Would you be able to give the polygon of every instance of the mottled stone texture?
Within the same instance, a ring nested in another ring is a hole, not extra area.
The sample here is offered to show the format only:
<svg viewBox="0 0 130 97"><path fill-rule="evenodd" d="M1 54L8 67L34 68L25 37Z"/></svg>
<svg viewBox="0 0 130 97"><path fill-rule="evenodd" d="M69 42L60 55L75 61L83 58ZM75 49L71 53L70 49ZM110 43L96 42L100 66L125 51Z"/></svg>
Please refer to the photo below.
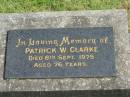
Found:
<svg viewBox="0 0 130 97"><path fill-rule="evenodd" d="M28 90L37 91L42 90L42 91L63 90L83 90L108 89L126 89L130 88L130 52L128 44L128 28L127 15L125 10L102 10L98 11L87 11L57 12L32 13L18 14L17 13L11 14L0 14L0 91L30 91ZM73 28L76 27L113 27L114 29L114 35L115 39L114 44L115 42L116 62L117 75L116 77L112 77L106 78L108 77L102 78L74 78L54 79L21 79L23 80L16 79L4 80L3 78L4 64L5 51L6 39L7 30L18 29L27 29L48 28Z"/></svg>

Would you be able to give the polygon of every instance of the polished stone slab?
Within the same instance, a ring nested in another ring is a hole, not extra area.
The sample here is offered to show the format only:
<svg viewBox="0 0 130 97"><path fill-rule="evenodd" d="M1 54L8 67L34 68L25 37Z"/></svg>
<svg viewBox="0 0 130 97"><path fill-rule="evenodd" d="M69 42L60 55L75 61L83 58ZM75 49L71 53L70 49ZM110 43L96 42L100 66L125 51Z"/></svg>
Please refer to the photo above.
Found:
<svg viewBox="0 0 130 97"><path fill-rule="evenodd" d="M91 27L87 28L69 28L47 29L42 29L14 30L8 31L7 36L7 40L5 66L5 74L4 79L27 78L25 79L33 78L67 78L67 77L71 78L96 77L109 77L116 76L115 63L114 41L113 32L113 28L111 27Z"/></svg>

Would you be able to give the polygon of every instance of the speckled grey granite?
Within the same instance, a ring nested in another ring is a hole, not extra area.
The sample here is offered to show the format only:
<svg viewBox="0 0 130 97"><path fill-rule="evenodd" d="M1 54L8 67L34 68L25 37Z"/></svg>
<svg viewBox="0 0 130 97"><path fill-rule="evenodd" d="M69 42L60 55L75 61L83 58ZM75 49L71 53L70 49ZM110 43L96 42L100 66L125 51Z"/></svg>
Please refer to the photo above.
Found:
<svg viewBox="0 0 130 97"><path fill-rule="evenodd" d="M110 89L130 89L130 46L128 45L129 41L127 15L125 10L102 10L98 11L94 10L96 11L87 11L57 12L32 13L28 13L20 14L16 13L12 14L0 14L0 91L27 91L31 90L33 91L37 91L41 90L42 91L63 90L83 90ZM18 29L46 28L50 28L79 27L111 27L111 25L114 29L115 44L116 60L117 77L112 77L106 78L108 77L102 78L75 78L55 79L26 79L22 80L16 79L4 80L3 78L4 64L5 51L6 37L7 30Z"/></svg>

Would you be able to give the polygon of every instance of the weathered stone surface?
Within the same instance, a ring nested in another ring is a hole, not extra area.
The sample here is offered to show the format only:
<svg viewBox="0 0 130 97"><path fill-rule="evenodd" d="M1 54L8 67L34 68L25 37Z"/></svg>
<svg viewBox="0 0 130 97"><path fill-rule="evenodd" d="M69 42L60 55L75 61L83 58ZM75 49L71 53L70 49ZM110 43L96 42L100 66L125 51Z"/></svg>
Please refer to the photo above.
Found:
<svg viewBox="0 0 130 97"><path fill-rule="evenodd" d="M83 90L108 89L126 89L130 88L130 60L129 62L130 56L130 51L128 47L129 42L128 33L128 26L127 15L125 10L107 10L105 11L101 10L99 11L90 11L60 12L50 12L38 13L34 13L16 14L18 13L10 14L0 14L0 91L30 91L28 90L36 91L43 90L41 91L62 90ZM6 34L8 30L19 29L50 28L75 28L77 27L113 27L114 29L115 45L116 61L116 65L117 73L116 77L94 78L74 78L54 79L21 79L23 80L16 79L4 80L3 78L4 64L5 51L6 39Z"/></svg>

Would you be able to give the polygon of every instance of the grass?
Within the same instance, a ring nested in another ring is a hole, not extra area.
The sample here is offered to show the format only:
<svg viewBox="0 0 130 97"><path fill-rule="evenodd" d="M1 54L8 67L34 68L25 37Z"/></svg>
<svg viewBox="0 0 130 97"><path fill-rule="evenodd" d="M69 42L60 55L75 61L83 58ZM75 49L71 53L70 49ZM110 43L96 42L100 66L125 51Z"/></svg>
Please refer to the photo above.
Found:
<svg viewBox="0 0 130 97"><path fill-rule="evenodd" d="M0 12L29 12L46 11L53 11L57 10L55 11L68 10L78 10L95 9L105 9L120 8L121 2L122 4L121 0L0 0Z"/></svg>
<svg viewBox="0 0 130 97"><path fill-rule="evenodd" d="M129 14L130 14L130 4L130 0L0 0L0 11L1 13L5 13L22 12L30 12L47 11L57 11L74 10L87 10L104 9L118 9L123 8L127 9ZM129 30L130 28L130 15L129 16Z"/></svg>

